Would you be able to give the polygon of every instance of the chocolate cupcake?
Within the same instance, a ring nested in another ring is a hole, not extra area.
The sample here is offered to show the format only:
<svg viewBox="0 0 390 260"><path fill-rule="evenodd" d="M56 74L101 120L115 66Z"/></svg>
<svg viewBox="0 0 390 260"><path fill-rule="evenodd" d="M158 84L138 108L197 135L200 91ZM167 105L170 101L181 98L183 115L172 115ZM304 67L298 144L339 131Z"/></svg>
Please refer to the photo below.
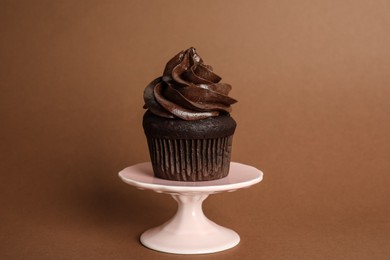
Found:
<svg viewBox="0 0 390 260"><path fill-rule="evenodd" d="M144 108L148 109L144 115L143 122L144 131L147 138L150 156L155 176L164 179L182 181L203 181L219 179L227 176L229 171L233 135L237 124L230 115L231 105L238 101L228 96L232 86L225 83L220 83L221 78L213 72L212 67L204 64L194 48L190 48L185 51L180 52L167 63L162 76L154 80L145 88L144 95L145 104Z"/></svg>

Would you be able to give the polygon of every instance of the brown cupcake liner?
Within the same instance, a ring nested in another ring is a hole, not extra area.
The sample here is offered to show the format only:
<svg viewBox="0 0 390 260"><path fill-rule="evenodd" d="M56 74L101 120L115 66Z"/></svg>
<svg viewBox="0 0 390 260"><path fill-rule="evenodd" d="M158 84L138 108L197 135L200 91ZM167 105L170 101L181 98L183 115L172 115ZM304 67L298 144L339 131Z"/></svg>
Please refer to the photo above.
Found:
<svg viewBox="0 0 390 260"><path fill-rule="evenodd" d="M203 181L219 179L227 176L229 172L231 153L233 135L227 137L207 139L165 139L161 138L147 137L150 155L155 176L164 179L182 181Z"/></svg>

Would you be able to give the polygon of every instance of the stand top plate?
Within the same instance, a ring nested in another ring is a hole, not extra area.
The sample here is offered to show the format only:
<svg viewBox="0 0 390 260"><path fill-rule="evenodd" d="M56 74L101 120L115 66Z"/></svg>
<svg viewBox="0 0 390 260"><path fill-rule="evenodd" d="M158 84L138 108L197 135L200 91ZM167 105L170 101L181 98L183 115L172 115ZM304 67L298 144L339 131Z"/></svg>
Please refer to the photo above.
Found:
<svg viewBox="0 0 390 260"><path fill-rule="evenodd" d="M126 168L119 172L119 177L126 183L134 186L139 189L146 189L161 193L175 194L198 193L204 193L209 194L226 191L233 191L251 186L261 181L263 177L263 172L251 166L231 161L229 175L226 177L221 179L209 181L193 182L189 182L165 180L160 178L154 177L151 162L146 162L144 163L140 163Z"/></svg>

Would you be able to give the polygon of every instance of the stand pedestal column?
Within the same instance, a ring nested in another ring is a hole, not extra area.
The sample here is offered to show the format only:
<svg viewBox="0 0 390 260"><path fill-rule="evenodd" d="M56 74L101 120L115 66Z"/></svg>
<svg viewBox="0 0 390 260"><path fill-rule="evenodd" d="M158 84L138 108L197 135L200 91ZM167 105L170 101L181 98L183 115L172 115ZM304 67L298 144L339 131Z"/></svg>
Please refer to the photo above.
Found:
<svg viewBox="0 0 390 260"><path fill-rule="evenodd" d="M239 243L240 239L239 235L232 230L220 226L207 218L204 214L202 208L202 204L209 194L190 194L182 195L178 194L171 196L178 202L178 209L174 217L162 225L148 230L141 235L141 243L150 248L159 251L182 254L196 254L216 252L225 250L234 247Z"/></svg>

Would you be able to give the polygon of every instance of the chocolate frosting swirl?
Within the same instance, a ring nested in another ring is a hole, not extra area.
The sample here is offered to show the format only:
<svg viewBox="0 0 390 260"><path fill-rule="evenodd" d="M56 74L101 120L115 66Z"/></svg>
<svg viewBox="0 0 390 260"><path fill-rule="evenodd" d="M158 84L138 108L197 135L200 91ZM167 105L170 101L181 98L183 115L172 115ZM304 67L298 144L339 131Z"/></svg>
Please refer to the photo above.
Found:
<svg viewBox="0 0 390 260"><path fill-rule="evenodd" d="M214 73L212 67L204 64L202 59L196 52L195 48L191 47L185 51L182 51L172 58L166 65L162 76L155 79L145 88L144 93L145 108L149 109L152 113L158 116L168 118L179 118L185 120L197 120L220 115L220 113L231 113L231 105L238 101L228 96L231 89L231 85L225 83L221 83L221 77Z"/></svg>

